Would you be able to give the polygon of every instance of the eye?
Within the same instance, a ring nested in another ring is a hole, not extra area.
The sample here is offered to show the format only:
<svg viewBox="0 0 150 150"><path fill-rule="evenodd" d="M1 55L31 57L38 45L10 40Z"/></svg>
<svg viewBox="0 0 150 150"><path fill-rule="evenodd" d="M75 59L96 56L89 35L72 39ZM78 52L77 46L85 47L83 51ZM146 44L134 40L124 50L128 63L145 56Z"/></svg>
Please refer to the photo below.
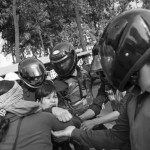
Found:
<svg viewBox="0 0 150 150"><path fill-rule="evenodd" d="M53 98L57 98L57 97L56 93L53 97Z"/></svg>

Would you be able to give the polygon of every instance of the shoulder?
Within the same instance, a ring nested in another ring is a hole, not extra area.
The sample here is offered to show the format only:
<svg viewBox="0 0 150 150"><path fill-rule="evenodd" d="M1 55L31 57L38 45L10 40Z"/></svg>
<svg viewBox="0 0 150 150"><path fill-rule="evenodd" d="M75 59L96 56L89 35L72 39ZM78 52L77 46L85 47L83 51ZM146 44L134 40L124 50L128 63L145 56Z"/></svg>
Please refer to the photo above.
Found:
<svg viewBox="0 0 150 150"><path fill-rule="evenodd" d="M54 80L54 85L56 89L57 92L66 90L68 87L67 83L63 80L57 79Z"/></svg>
<svg viewBox="0 0 150 150"><path fill-rule="evenodd" d="M52 118L56 117L54 115L49 112L38 112L40 113L36 113L25 117L25 120L29 120L26 122L30 122L30 121L36 124L36 123L40 123L38 124L42 123L43 124L45 122L49 122Z"/></svg>

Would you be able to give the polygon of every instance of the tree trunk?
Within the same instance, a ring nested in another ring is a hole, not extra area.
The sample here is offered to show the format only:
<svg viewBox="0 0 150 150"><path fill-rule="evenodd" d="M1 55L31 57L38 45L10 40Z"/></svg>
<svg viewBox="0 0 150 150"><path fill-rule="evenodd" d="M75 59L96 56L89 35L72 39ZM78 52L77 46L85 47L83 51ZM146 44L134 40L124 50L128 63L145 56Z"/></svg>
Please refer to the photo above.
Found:
<svg viewBox="0 0 150 150"><path fill-rule="evenodd" d="M74 5L76 17L76 21L79 32L80 40L83 51L86 51L86 44L84 39L83 32L81 25L81 20L79 14L79 9L78 0L75 0Z"/></svg>
<svg viewBox="0 0 150 150"><path fill-rule="evenodd" d="M19 49L19 24L18 23L19 19L19 15L16 14L16 6L17 8L16 0L13 0L13 17L14 21L15 33L15 51L16 59L16 63L20 62Z"/></svg>
<svg viewBox="0 0 150 150"><path fill-rule="evenodd" d="M38 31L41 42L42 48L44 52L45 55L45 48L43 43L42 34L41 36L41 31L39 29L39 33ZM40 49L40 53L39 57L41 57L41 47Z"/></svg>

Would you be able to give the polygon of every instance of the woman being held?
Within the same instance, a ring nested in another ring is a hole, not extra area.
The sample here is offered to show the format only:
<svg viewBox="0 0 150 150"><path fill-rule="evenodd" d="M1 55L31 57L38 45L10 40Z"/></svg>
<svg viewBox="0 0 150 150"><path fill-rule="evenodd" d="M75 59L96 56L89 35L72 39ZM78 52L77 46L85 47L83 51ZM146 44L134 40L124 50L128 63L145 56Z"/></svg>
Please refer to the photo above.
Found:
<svg viewBox="0 0 150 150"><path fill-rule="evenodd" d="M56 114L54 112L54 114L58 120L59 121L58 125L60 125L60 126L65 124L69 126L69 125L73 125L77 127L78 128L80 128L81 122L80 118L75 116L72 116L68 110L63 108L59 107L59 102L56 91L55 87L52 81L50 80L45 80L41 86L36 90L35 95L36 101L41 105L42 109L44 112L48 112L53 114L53 111L55 111L55 109L59 110L58 112L60 113ZM70 149L70 144L76 149L82 148L83 149L89 149L80 145L80 146L76 143L72 141L70 142L70 138L62 137L60 138L55 138L53 139L53 143L54 149L61 147L61 149Z"/></svg>
<svg viewBox="0 0 150 150"><path fill-rule="evenodd" d="M53 114L54 114L57 119L62 122L67 122L69 123L70 121L70 124L74 124L75 126L79 128L81 124L81 120L77 117L71 115L69 111L66 109L62 109L64 108L59 107L59 102L55 87L53 83L53 81L49 80L45 80L41 86L36 90L35 94L35 98L37 102L41 105L43 111L52 113ZM59 110L59 114L56 114L52 112L56 110L55 109Z"/></svg>
<svg viewBox="0 0 150 150"><path fill-rule="evenodd" d="M3 80L4 81L0 81L0 149L3 150L8 150L12 149L21 150L35 150L33 149L40 150L52 150L51 134L51 130L58 130L63 129L69 125L71 124L67 123L62 123L53 115L49 113L41 111L41 107L37 102L27 101L23 99L23 91L21 87L17 82L13 81L9 81Z"/></svg>

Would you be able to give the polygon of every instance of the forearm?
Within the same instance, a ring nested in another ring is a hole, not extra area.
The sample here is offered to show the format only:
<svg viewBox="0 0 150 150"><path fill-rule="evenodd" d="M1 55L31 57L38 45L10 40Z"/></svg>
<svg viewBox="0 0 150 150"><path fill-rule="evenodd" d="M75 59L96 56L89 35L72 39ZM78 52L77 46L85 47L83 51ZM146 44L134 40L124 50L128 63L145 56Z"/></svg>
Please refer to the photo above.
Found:
<svg viewBox="0 0 150 150"><path fill-rule="evenodd" d="M78 117L83 121L89 119L95 116L95 112L91 109L89 109L81 115Z"/></svg>
<svg viewBox="0 0 150 150"><path fill-rule="evenodd" d="M117 120L120 114L118 111L114 111L110 113L98 118L93 119L93 121L97 124L103 124L111 122Z"/></svg>
<svg viewBox="0 0 150 150"><path fill-rule="evenodd" d="M126 110L124 113L120 115L118 120L117 121L116 125L114 125L112 129L106 130L81 130L75 129L72 133L72 138L79 142L83 145L91 147L109 148L119 148L123 146L124 145L129 144L129 125L128 118Z"/></svg>
<svg viewBox="0 0 150 150"><path fill-rule="evenodd" d="M118 149L127 142L121 140L121 139L114 135L111 130L86 130L74 129L74 131L73 131L71 136L73 140L74 139L77 142L85 146L98 148L103 149L103 148L110 149Z"/></svg>

